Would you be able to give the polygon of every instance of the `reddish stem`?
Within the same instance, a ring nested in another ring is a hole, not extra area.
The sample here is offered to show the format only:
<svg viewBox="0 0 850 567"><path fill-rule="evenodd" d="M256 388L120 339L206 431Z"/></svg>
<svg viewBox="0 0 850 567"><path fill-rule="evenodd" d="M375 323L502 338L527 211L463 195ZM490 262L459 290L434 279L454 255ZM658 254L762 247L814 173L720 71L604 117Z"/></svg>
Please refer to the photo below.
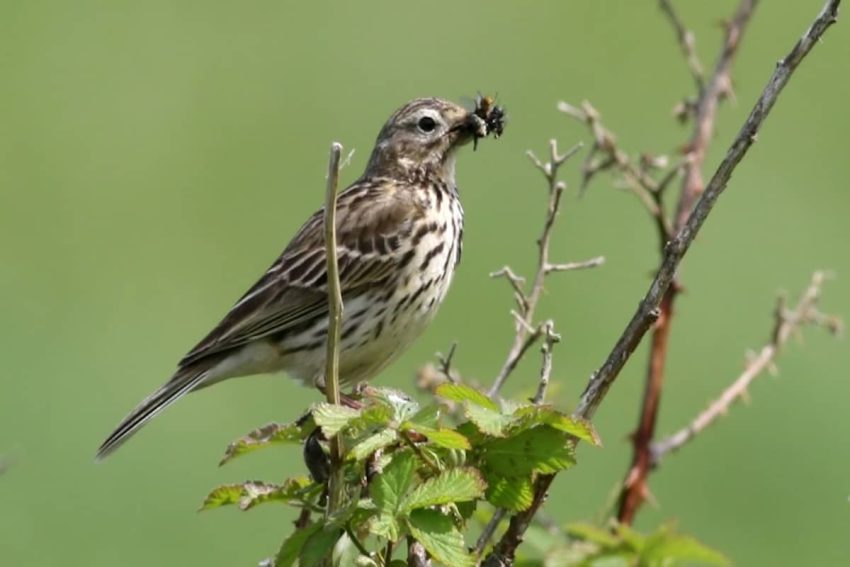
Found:
<svg viewBox="0 0 850 567"><path fill-rule="evenodd" d="M647 482L652 466L651 449L664 381L664 371L674 303L679 291L679 285L675 279L665 293L659 306L660 314L653 329L648 369L641 412L637 429L633 435L633 458L619 497L618 520L622 523L631 524L637 512L649 493ZM699 95L694 122L694 130L687 148L688 159L684 174L680 196L673 221L674 234L678 234L688 222L694 205L704 190L702 171L705 158L713 134L719 100L729 92L731 67L745 29L755 8L756 0L742 0L732 20L727 24L725 41L715 69L707 86ZM667 242L661 242L662 260Z"/></svg>
<svg viewBox="0 0 850 567"><path fill-rule="evenodd" d="M651 443L654 437L660 400L663 387L667 348L672 319L674 302L678 292L675 284L669 288L660 305L660 315L653 329L647 376L638 428L633 435L633 460L620 495L618 506L618 519L620 523L631 524L637 511L646 499L648 493L647 482L652 466Z"/></svg>

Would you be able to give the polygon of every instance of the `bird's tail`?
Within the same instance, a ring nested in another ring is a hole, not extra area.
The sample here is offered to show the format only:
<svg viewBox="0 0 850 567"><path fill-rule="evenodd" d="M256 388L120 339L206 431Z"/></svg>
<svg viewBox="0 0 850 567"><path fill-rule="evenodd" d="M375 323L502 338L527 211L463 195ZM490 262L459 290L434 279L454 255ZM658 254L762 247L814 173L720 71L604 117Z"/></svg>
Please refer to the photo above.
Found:
<svg viewBox="0 0 850 567"><path fill-rule="evenodd" d="M210 369L207 364L203 368L189 367L180 370L166 383L141 402L116 428L101 445L97 451L96 460L100 460L111 454L144 425L163 410L186 394L195 389L207 378Z"/></svg>

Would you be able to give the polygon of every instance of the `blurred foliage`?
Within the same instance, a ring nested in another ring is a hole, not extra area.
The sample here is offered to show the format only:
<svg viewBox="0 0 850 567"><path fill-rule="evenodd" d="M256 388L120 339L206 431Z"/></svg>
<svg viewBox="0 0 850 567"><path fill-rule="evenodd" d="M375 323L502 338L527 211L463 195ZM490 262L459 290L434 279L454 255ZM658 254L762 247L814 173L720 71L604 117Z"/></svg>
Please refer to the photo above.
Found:
<svg viewBox="0 0 850 567"><path fill-rule="evenodd" d="M563 1L462 3L232 3L83 0L75 3L0 1L0 340L4 370L0 375L0 557L9 565L246 565L284 540L297 513L259 505L247 516L192 513L205 488L237 478L287 479L303 473L302 459L289 451L263 451L215 470L220 444L260 423L293 421L318 395L278 376L235 380L189 397L167 412L105 464L93 464L93 450L118 419L169 375L175 362L265 269L305 218L322 204L327 148L333 138L358 149L343 180L356 178L380 126L393 109L414 96L459 97L497 91L510 116L505 137L459 156L458 176L467 216L464 260L445 305L429 332L375 382L407 389L416 367L457 339L456 363L463 375L489 384L513 331L503 286L489 281L486 274L508 262L522 272L531 265L545 192L523 154L557 135L565 148L587 134L555 111L556 101L589 99L628 148L674 154L687 136L669 112L693 87L667 23L652 2ZM850 42L841 22L798 72L681 269L687 292L678 307L659 431L679 428L738 374L746 348L763 343L776 288L798 288L815 268L832 269L839 280L823 303L826 311L850 314L848 240L846 175ZM788 349L778 381L765 380L752 388L752 406L738 409L686 451L667 460L651 482L660 508L644 510L636 528L647 534L670 517L741 565L844 565L849 554L848 457L843 448L850 423L850 348L813 334L802 349ZM652 226L632 197L596 184L581 201L568 194L552 253L558 261L606 255L602 270L553 277L540 308L565 338L557 352L552 400L565 410L605 355L644 291L657 260ZM594 421L608 449L589 454L555 486L546 509L560 522L595 517L628 464L624 441L634 424L643 371L640 350ZM707 168L717 163L774 65L821 6L821 0L760 3L733 72L737 103L723 105ZM720 40L717 21L731 12L734 1L678 2L708 65ZM516 399L533 394L538 367L523 363L507 386ZM580 175L567 166L574 188Z"/></svg>

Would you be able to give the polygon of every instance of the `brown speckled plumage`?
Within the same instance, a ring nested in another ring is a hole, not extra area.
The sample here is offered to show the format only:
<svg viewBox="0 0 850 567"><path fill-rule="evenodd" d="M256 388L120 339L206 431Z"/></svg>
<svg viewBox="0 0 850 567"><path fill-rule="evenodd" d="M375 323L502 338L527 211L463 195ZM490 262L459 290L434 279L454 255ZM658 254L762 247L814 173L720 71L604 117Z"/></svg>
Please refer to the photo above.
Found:
<svg viewBox="0 0 850 567"><path fill-rule="evenodd" d="M339 194L337 212L338 264L345 308L341 331L340 380L348 385L372 378L410 344L429 323L446 294L461 253L463 214L455 183L454 166L456 150L465 143L488 134L488 122L469 110L439 98L414 99L396 111L382 128L363 176ZM98 458L109 454L153 416L186 393L231 377L283 370L300 381L322 387L327 323L327 305L323 215L321 209L309 218L277 260L212 331L181 360L173 377L132 411L100 447Z"/></svg>

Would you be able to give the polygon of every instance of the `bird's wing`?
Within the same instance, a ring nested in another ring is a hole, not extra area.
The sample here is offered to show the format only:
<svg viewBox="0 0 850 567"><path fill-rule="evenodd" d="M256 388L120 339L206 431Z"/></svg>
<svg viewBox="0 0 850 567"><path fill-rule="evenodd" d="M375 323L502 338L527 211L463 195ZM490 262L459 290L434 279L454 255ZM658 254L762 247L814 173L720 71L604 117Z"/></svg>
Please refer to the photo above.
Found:
<svg viewBox="0 0 850 567"><path fill-rule="evenodd" d="M306 325L328 316L327 281L323 213L320 209L305 223L278 259L260 279L234 306L217 326L180 361L181 369L210 355L224 352L262 338ZM370 287L386 285L401 264L412 260L413 250L403 244L425 211L412 190L385 179L373 180L359 180L339 195L337 210L337 231L338 261L343 299L357 295Z"/></svg>

